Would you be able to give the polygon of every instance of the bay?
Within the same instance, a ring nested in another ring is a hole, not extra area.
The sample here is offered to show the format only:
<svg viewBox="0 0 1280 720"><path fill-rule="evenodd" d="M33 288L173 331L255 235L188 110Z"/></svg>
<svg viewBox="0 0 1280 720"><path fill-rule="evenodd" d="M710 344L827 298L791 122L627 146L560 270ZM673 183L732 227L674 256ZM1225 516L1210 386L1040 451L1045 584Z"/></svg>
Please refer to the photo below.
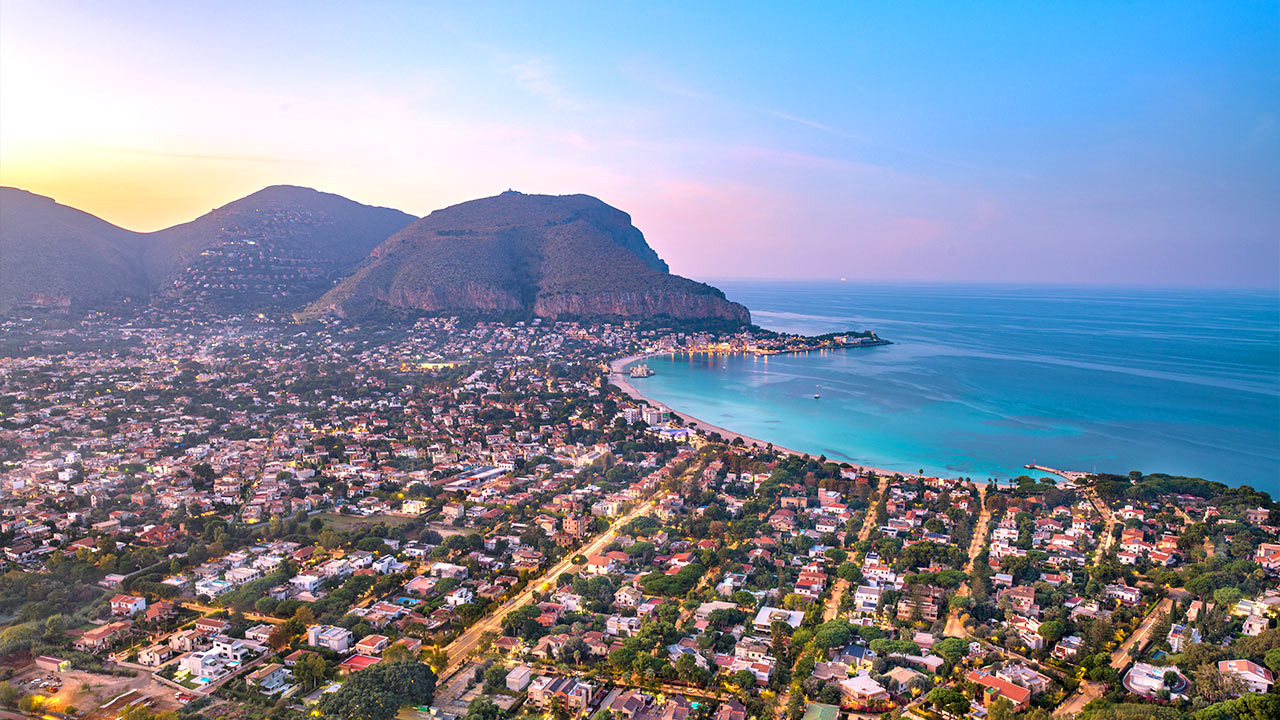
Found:
<svg viewBox="0 0 1280 720"><path fill-rule="evenodd" d="M755 323L774 330L810 334L870 328L895 344L881 347L773 356L661 356L647 361L657 374L635 383L643 393L677 411L738 432L806 452L906 472L1003 479L1023 474L1027 462L1068 470L1168 472L1280 493L1280 299L1276 292L891 283L833 283L715 280L730 298L750 307Z"/></svg>

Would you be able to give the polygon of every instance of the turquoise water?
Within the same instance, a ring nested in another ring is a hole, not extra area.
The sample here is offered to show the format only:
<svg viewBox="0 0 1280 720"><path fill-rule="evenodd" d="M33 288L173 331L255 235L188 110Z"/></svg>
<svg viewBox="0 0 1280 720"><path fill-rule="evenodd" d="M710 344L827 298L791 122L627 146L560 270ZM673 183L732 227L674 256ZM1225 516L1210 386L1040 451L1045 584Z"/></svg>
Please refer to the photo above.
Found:
<svg viewBox="0 0 1280 720"><path fill-rule="evenodd" d="M1061 469L1126 473L1131 470L1189 475L1280 493L1280 299L1275 292L1141 290L948 285L718 281L729 297L750 307L756 323L775 330L812 334L851 329L873 329L895 345L784 356L668 356L647 360L657 375L635 382L644 393L674 409L739 432L802 451L896 470L980 478L1017 476L1030 461Z"/></svg>

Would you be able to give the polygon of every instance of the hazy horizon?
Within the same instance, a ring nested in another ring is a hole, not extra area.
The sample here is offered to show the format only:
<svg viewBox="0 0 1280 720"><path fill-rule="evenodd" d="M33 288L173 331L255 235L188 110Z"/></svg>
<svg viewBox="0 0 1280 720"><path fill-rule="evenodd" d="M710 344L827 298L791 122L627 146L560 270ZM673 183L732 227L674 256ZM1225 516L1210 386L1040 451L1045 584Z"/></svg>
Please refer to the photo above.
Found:
<svg viewBox="0 0 1280 720"><path fill-rule="evenodd" d="M143 233L183 222L272 184L300 185L417 215L510 188L530 193L592 195L625 211L676 273L698 278L834 279L1209 288L1280 288L1280 3L1230 3L964 8L942 3L919 7L766 8L551 4L528 6L387 3L383 12L288 3L179 8L151 3L106 6L14 1L0 5L0 180Z"/></svg>

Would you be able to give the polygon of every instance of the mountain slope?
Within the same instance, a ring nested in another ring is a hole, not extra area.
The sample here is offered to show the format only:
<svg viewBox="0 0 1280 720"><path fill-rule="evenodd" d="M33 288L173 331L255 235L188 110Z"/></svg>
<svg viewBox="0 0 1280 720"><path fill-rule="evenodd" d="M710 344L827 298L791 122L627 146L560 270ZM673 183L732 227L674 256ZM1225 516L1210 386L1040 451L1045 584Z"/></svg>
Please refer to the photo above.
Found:
<svg viewBox="0 0 1280 720"><path fill-rule="evenodd" d="M410 225L373 250L370 260L308 309L309 317L329 312L354 317L382 305L424 311L519 312L545 317L575 316L666 317L681 319L710 319L749 323L747 308L727 300L716 288L668 273L666 265L648 245L627 214L587 195L554 196L526 195L510 191L494 197L467 202L440 210Z"/></svg>
<svg viewBox="0 0 1280 720"><path fill-rule="evenodd" d="M50 198L15 188L3 187L0 191L0 310L18 304L73 305L85 304L102 305L145 298L148 285L143 263L144 236L118 227L87 213L60 204Z"/></svg>
<svg viewBox="0 0 1280 720"><path fill-rule="evenodd" d="M313 300L352 270L374 247L417 218L400 211L363 205L336 195L296 186L272 186L216 209L196 220L150 234L145 259L148 272L164 301L229 310L258 309L269 307L297 307Z"/></svg>

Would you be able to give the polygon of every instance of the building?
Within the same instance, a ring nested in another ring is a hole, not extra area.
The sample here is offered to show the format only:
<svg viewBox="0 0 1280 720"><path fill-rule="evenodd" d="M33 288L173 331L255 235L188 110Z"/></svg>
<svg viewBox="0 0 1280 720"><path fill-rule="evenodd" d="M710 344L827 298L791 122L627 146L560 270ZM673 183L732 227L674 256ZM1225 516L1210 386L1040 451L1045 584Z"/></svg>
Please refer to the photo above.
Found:
<svg viewBox="0 0 1280 720"><path fill-rule="evenodd" d="M1179 624L1173 624L1170 629L1167 639L1173 653L1181 653L1186 644L1191 643L1199 643L1201 640L1200 632L1194 628L1189 628L1185 625Z"/></svg>
<svg viewBox="0 0 1280 720"><path fill-rule="evenodd" d="M275 663L269 663L251 673L245 677L246 684L252 687L256 687L261 691L268 694L273 693L283 688L289 676L289 672L283 665Z"/></svg>
<svg viewBox="0 0 1280 720"><path fill-rule="evenodd" d="M84 632L73 644L76 649L86 652L96 652L110 647L123 638L130 632L132 625L127 621L117 621L94 628Z"/></svg>
<svg viewBox="0 0 1280 720"><path fill-rule="evenodd" d="M318 647L341 653L348 652L351 648L353 636L349 630L339 627L324 625L312 625L307 628L307 644L314 647Z"/></svg>
<svg viewBox="0 0 1280 720"><path fill-rule="evenodd" d="M937 620L944 611L946 594L945 589L925 586L905 592L905 596L900 600L897 606L897 616L899 620L910 621L918 619L931 623Z"/></svg>
<svg viewBox="0 0 1280 720"><path fill-rule="evenodd" d="M783 622L797 629L804 620L804 611L793 611L767 606L763 606L753 621L753 626L758 633L770 633L773 622Z"/></svg>
<svg viewBox="0 0 1280 720"><path fill-rule="evenodd" d="M115 615L130 616L135 613L144 611L146 607L146 602L144 598L130 595L119 594L114 596L111 601L111 612Z"/></svg>
<svg viewBox="0 0 1280 720"><path fill-rule="evenodd" d="M1233 674L1242 680L1248 691L1256 693L1267 693L1274 682L1274 675L1269 669L1246 659L1219 661L1218 667L1219 672L1224 675Z"/></svg>
<svg viewBox="0 0 1280 720"><path fill-rule="evenodd" d="M138 663L151 667L157 667L172 657L173 653L172 648L167 645L161 644L155 644L144 649L138 652Z"/></svg>
<svg viewBox="0 0 1280 720"><path fill-rule="evenodd" d="M576 678L541 676L531 682L528 689L528 698L531 703L540 708L548 708L557 699L563 702L565 707L572 713L581 715L590 706L595 692L595 687Z"/></svg>
<svg viewBox="0 0 1280 720"><path fill-rule="evenodd" d="M1013 704L1013 709L1016 713L1028 708L1032 694L1029 689L1022 687L1002 678L977 670L970 670L966 675L966 679L982 686L982 706L987 707L999 698L1004 698Z"/></svg>
<svg viewBox="0 0 1280 720"><path fill-rule="evenodd" d="M522 692L529 684L531 680L531 671L529 667L524 665L519 665L510 671L507 675L505 682L507 689L516 692Z"/></svg>

